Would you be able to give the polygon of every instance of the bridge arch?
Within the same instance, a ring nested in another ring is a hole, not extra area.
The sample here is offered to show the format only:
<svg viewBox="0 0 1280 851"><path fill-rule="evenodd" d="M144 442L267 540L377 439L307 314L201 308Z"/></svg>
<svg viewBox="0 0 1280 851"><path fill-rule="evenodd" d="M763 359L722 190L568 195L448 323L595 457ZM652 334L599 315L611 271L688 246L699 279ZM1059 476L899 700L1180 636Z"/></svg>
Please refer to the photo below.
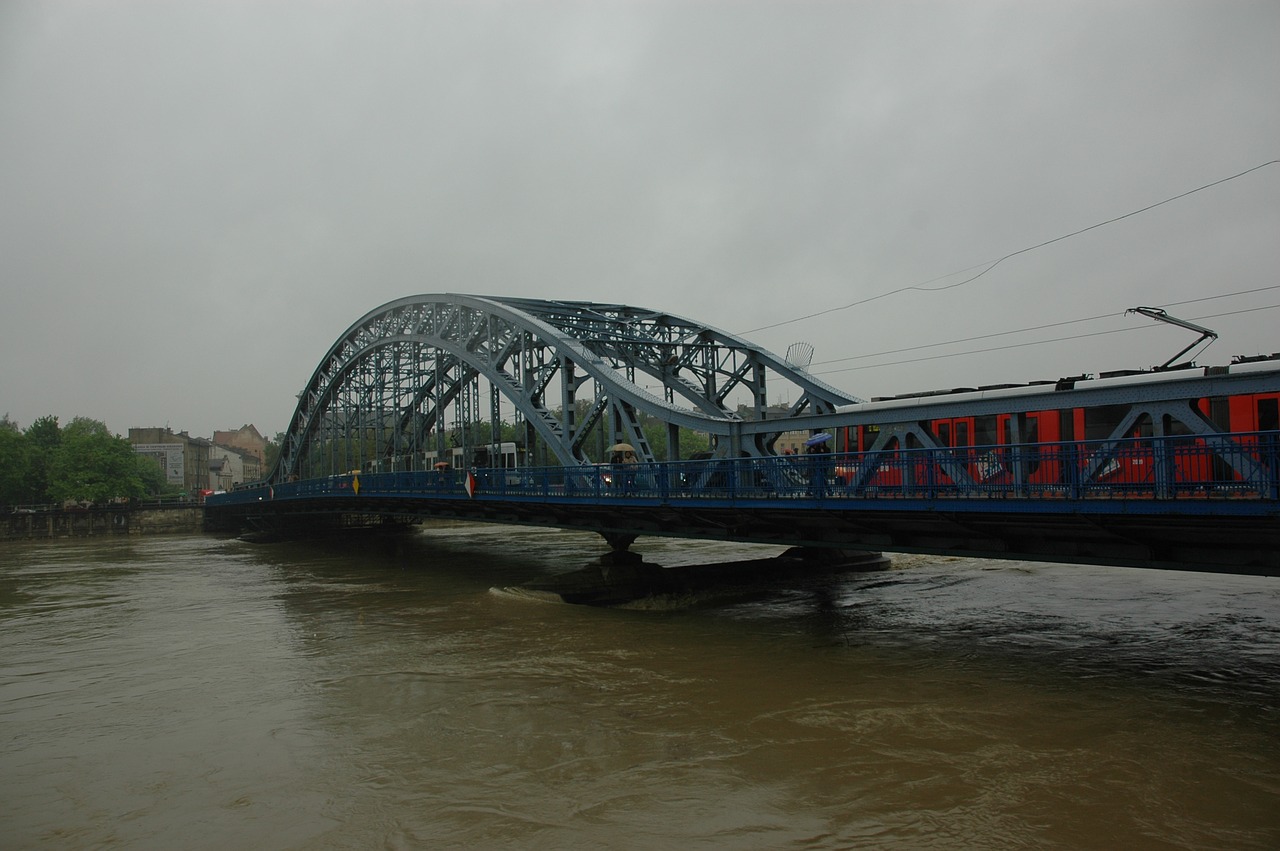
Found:
<svg viewBox="0 0 1280 851"><path fill-rule="evenodd" d="M663 422L667 458L678 458L681 430L707 434L719 455L767 455L789 419L833 412L839 406L861 401L822 382L778 356L720 329L667 313L625 305L429 293L397 299L372 310L347 329L324 355L300 395L270 480L277 482L361 469L418 469L456 445L469 451L502 442L501 427L508 426L534 462L569 466L592 462L591 438L598 461L606 443L632 443L642 460L653 461L656 453L642 426L643 415ZM743 421L776 419L777 430L742 432ZM503 403L512 409L515 423L505 422Z"/></svg>

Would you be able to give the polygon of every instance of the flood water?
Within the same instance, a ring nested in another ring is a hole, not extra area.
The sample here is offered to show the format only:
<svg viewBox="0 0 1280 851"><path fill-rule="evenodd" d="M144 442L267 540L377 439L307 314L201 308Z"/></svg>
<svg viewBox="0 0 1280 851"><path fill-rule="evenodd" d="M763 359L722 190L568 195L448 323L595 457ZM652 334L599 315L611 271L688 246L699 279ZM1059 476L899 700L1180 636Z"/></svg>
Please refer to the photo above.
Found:
<svg viewBox="0 0 1280 851"><path fill-rule="evenodd" d="M461 524L429 528L395 543L264 545L204 536L64 541L0 546L0 847L191 849L688 848L1274 849L1280 845L1280 579L897 555L893 569L606 609L552 603L498 590L580 567L605 549L596 535ZM733 560L777 548L641 538L634 548L663 566Z"/></svg>

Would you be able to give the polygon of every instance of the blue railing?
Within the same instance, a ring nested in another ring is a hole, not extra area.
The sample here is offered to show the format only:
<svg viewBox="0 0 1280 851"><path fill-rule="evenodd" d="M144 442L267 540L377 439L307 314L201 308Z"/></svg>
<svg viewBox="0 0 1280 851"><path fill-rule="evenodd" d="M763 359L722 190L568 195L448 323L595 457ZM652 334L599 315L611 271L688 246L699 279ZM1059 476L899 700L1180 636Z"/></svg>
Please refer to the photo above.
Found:
<svg viewBox="0 0 1280 851"><path fill-rule="evenodd" d="M635 499L663 501L797 499L821 500L993 498L1166 500L1223 498L1273 501L1280 498L1280 442L1276 432L977 447L961 449L902 449L880 452L685 461L650 464L364 473L339 475L272 485L250 485L208 498L209 505L240 504L265 499L306 499L363 495L389 497L498 498L577 500Z"/></svg>

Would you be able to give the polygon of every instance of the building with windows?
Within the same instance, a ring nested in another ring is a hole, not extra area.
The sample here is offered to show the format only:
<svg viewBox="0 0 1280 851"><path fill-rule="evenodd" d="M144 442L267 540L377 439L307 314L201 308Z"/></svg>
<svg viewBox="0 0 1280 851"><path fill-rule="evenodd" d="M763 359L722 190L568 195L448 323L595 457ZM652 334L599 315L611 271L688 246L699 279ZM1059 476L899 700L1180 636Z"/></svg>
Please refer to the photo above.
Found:
<svg viewBox="0 0 1280 851"><path fill-rule="evenodd" d="M234 431L215 431L212 441L216 446L233 448L249 454L255 457L260 465L264 463L267 441L252 424L247 424ZM240 481L251 480L255 479L241 479Z"/></svg>
<svg viewBox="0 0 1280 851"><path fill-rule="evenodd" d="M214 490L229 490L233 486L240 483L258 481L262 479L263 472L261 460L258 456L247 450L215 443L210 449L210 479Z"/></svg>
<svg viewBox="0 0 1280 851"><path fill-rule="evenodd" d="M167 483L178 487L190 494L212 489L210 475L210 450L212 443L208 439L191 437L186 431L175 433L169 427L129 428L128 440L138 454L154 458L164 472Z"/></svg>

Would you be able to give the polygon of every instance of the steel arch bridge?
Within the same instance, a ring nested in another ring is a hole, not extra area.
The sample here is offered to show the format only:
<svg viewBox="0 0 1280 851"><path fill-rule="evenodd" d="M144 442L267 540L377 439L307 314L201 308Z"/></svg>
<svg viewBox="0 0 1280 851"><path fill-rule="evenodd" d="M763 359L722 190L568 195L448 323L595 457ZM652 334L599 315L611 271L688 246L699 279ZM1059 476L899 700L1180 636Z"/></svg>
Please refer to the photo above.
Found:
<svg viewBox="0 0 1280 851"><path fill-rule="evenodd" d="M457 447L468 460L478 451L498 452L504 429L529 453L527 462L573 466L601 460L607 445L630 443L641 461L655 461L655 448L641 423L645 414L662 422L666 459L679 459L682 430L703 434L717 457L769 456L778 435L810 417L833 413L837 406L863 401L825 384L784 359L723 330L668 313L626 305L453 294L428 294L397 299L368 312L343 333L327 352L302 391L269 481L277 483L363 469L386 471L424 469ZM511 408L515 423L504 422L503 405ZM761 430L759 421L774 419L778 427ZM755 427L745 432L741 425L749 418Z"/></svg>
<svg viewBox="0 0 1280 851"><path fill-rule="evenodd" d="M405 297L373 310L352 325L329 349L301 393L275 467L265 481L241 484L206 500L206 527L296 538L355 528L401 528L430 517L581 529L600 533L615 551L625 550L638 535L709 538L820 549L884 550L1280 575L1280 355L1238 359L1229 366L1162 369L901 396L864 402L842 393L785 360L721 330L665 313L622 305L442 294ZM778 457L779 434L828 430L846 443L836 453ZM953 424L976 437L950 442L943 430ZM507 465L507 446L526 452ZM611 449L626 442L635 458Z"/></svg>

